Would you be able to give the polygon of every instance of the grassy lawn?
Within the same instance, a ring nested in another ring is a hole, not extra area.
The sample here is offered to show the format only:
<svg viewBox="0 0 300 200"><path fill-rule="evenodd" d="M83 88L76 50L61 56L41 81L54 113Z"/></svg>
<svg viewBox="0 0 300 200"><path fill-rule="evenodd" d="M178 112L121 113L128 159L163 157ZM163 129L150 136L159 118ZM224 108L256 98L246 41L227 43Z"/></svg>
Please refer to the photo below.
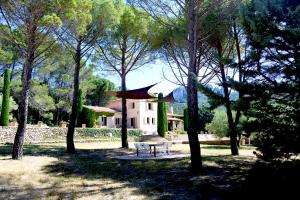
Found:
<svg viewBox="0 0 300 200"><path fill-rule="evenodd" d="M77 154L73 155L65 155L65 148L63 143L57 143L33 145L25 145L24 153L25 155L22 161L14 161L10 159L11 145L0 145L0 199L196 199L223 198L229 197L232 193L244 180L245 175L251 168L255 162L256 158L252 155L253 147L243 147L241 150L241 156L237 157L230 156L230 150L228 146L216 146L202 145L202 151L204 168L202 176L193 176L189 171L189 159L182 159L151 161L123 161L114 159L115 156L131 153L120 148L120 141L106 142L76 143ZM188 145L173 145L174 151L188 152Z"/></svg>

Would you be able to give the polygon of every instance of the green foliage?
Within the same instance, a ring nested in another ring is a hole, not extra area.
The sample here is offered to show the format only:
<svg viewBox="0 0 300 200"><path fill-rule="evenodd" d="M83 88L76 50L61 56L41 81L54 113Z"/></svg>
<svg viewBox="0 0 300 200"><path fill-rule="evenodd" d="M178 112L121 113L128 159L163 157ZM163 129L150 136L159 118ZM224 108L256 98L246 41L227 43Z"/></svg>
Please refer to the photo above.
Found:
<svg viewBox="0 0 300 200"><path fill-rule="evenodd" d="M224 109L217 109L216 111L215 109L214 117L211 123L208 124L207 127L206 127L209 133L214 134L220 137L224 137L228 136L229 128L228 129L227 115Z"/></svg>
<svg viewBox="0 0 300 200"><path fill-rule="evenodd" d="M103 38L98 41L99 51L98 49L100 59L96 59L102 64L104 69L109 71L113 71L120 76L125 76L131 71L135 70L147 63L151 62L153 59L152 54L150 54L151 50L152 50L149 43L149 35L153 32L152 28L151 23L153 23L149 15L145 12L139 9L129 6L122 1L114 1L114 8L116 9L115 16L117 20L115 20L111 27L108 28Z"/></svg>
<svg viewBox="0 0 300 200"><path fill-rule="evenodd" d="M170 22L166 22L165 19L161 18L162 23L163 22L172 24L172 26L165 26L160 23L153 24L154 28L153 34L152 32L150 36L151 40L151 45L155 48L167 47L170 44L176 44L176 46L180 46L181 47L186 45L186 43L185 38L188 32L187 31L187 22L186 18L182 15L175 18Z"/></svg>
<svg viewBox="0 0 300 200"><path fill-rule="evenodd" d="M124 5L119 11L120 16L120 20L119 21L114 28L114 37L119 38L125 35L134 37L135 38L139 38L143 40L147 40L146 36L147 36L149 28L150 17L144 12L140 10L138 10L126 5Z"/></svg>
<svg viewBox="0 0 300 200"><path fill-rule="evenodd" d="M63 17L64 17L63 23L73 35L77 36L81 36L86 34L87 32L87 28L90 24L92 21L92 16L91 12L92 8L92 0L72 0L69 4L69 9L65 13Z"/></svg>
<svg viewBox="0 0 300 200"><path fill-rule="evenodd" d="M182 134L186 134L188 133L184 130L180 129L175 129L174 132L174 134L178 135Z"/></svg>
<svg viewBox="0 0 300 200"><path fill-rule="evenodd" d="M251 47L243 72L243 74L251 80L246 83L238 85L236 88L245 94L243 99L248 106L244 110L245 115L251 118L250 126L256 134L258 151L260 149L262 158L268 159L284 157L289 158L289 157L300 153L300 98L299 94L300 82L300 61L299 50L300 36L299 25L300 21L299 14L300 6L298 2L291 0L269 0L265 1L259 0L254 0L249 2L243 7L241 17L244 29L248 42Z"/></svg>
<svg viewBox="0 0 300 200"><path fill-rule="evenodd" d="M121 130L116 128L100 128L102 129L96 128L85 128L79 129L80 128L76 129L76 137L79 136L84 138L85 137L96 137L94 138L101 137L106 137L110 136L118 138L122 137L121 136ZM128 129L128 136L131 137L139 137L143 135L143 131L142 131L138 129Z"/></svg>
<svg viewBox="0 0 300 200"><path fill-rule="evenodd" d="M71 111L72 83L74 62L72 57L65 48L57 48L52 54L48 56L45 62L43 67L38 70L40 77L44 77L40 81L48 83L49 92L55 101L55 105L57 113L59 120L63 119L64 120L68 120L68 117ZM59 121L55 122L59 124ZM80 79L84 79L84 77ZM42 80L45 79L46 81Z"/></svg>
<svg viewBox="0 0 300 200"><path fill-rule="evenodd" d="M199 106L199 111L198 109L200 123L198 124L202 126L199 127L199 131L201 131L205 132L206 130L206 125L209 123L211 123L214 117L214 113L209 109L205 106L201 105L203 106Z"/></svg>
<svg viewBox="0 0 300 200"><path fill-rule="evenodd" d="M200 83L198 83L198 90L206 96L207 96L209 105L210 105L210 109L215 109L219 106L224 105L225 101L223 96L220 92L209 86L204 85Z"/></svg>
<svg viewBox="0 0 300 200"><path fill-rule="evenodd" d="M13 113L11 112L18 110L18 105L13 98L14 97L10 97L10 104L9 102L10 106L9 109L10 107L9 114L10 112L9 119L10 120L14 119L13 118ZM2 99L2 95L0 92L0 99ZM0 100L0 107L2 107L2 103Z"/></svg>
<svg viewBox="0 0 300 200"><path fill-rule="evenodd" d="M92 128L95 127L97 118L97 114L92 110L85 107L83 107L80 117L81 119L81 123L87 124L86 125L86 127Z"/></svg>
<svg viewBox="0 0 300 200"><path fill-rule="evenodd" d="M1 47L2 46L0 42L0 63L0 64L5 63L9 63L7 62L11 61L13 56L11 52L7 51Z"/></svg>
<svg viewBox="0 0 300 200"><path fill-rule="evenodd" d="M167 130L168 132L168 127L167 114L165 102L160 102L160 99L164 98L162 93L159 93L158 98L157 119L157 131L160 136L165 137Z"/></svg>
<svg viewBox="0 0 300 200"><path fill-rule="evenodd" d="M187 131L188 129L188 123L189 125L188 118L188 110L186 107L184 110L184 130Z"/></svg>
<svg viewBox="0 0 300 200"><path fill-rule="evenodd" d="M106 106L108 102L108 101L112 99L112 97L108 96L105 95L105 92L108 91L115 91L116 89L115 84L112 82L106 79L93 76L85 83L86 87L86 101L85 99L86 105L101 106Z"/></svg>
<svg viewBox="0 0 300 200"><path fill-rule="evenodd" d="M238 12L238 8L237 10L238 5L233 5L238 2L236 1L223 1L222 4L214 9L210 9L207 14L203 17L202 21L200 21L202 28L205 32L210 33L209 37L205 40L210 45L215 48L217 47L219 41L220 41L221 45L227 46L226 45L228 42L231 46L233 44L232 33L231 31L233 22L232 20L235 19ZM223 62L221 63L226 63L228 59L226 57L225 59L225 52L223 52L224 55L212 55L213 58L214 56L217 60ZM226 47L223 50L228 52L227 53L231 51L231 49L226 49Z"/></svg>
<svg viewBox="0 0 300 200"><path fill-rule="evenodd" d="M8 69L5 70L4 78L3 95L1 111L1 116L0 125L3 126L8 126L9 124L9 120L10 102L10 70Z"/></svg>
<svg viewBox="0 0 300 200"><path fill-rule="evenodd" d="M206 107L202 105L203 106L199 106L198 115L199 113L199 120L200 122L198 124L203 126L199 126L198 129L198 131L202 131L205 132L206 130L206 125L211 122L212 122L213 118L214 118L214 114L211 110ZM186 107L184 110L184 130L187 131L188 127L188 110Z"/></svg>
<svg viewBox="0 0 300 200"><path fill-rule="evenodd" d="M55 109L55 105L54 100L49 94L48 86L44 84L40 84L38 81L34 80L32 81L31 82L30 92L29 103L29 107L33 110L34 110L39 114L38 119L39 117L39 116L45 119L49 119L51 120L53 119L53 115L52 111Z"/></svg>
<svg viewBox="0 0 300 200"><path fill-rule="evenodd" d="M93 1L93 5L92 10L93 21L92 23L99 27L98 28L102 29L104 28L108 30L109 29L117 23L120 19L118 6L115 5L117 4L115 0L106 0L104 1Z"/></svg>

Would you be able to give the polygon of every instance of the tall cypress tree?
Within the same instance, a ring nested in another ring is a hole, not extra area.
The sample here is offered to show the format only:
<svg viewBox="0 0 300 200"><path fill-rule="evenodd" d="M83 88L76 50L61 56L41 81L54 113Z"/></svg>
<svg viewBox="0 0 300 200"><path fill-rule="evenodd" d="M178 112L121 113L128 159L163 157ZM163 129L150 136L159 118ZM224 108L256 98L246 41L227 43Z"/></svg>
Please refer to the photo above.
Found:
<svg viewBox="0 0 300 200"><path fill-rule="evenodd" d="M164 137L166 133L168 130L168 124L167 119L166 106L164 102L160 102L160 101L163 97L163 94L161 93L159 93L158 97L158 101L157 118L157 131L160 136Z"/></svg>
<svg viewBox="0 0 300 200"><path fill-rule="evenodd" d="M5 71L4 78L3 95L2 104L1 113L1 117L0 124L3 126L8 126L9 124L9 111L10 107L9 103L10 95L10 73L9 69L6 69Z"/></svg>

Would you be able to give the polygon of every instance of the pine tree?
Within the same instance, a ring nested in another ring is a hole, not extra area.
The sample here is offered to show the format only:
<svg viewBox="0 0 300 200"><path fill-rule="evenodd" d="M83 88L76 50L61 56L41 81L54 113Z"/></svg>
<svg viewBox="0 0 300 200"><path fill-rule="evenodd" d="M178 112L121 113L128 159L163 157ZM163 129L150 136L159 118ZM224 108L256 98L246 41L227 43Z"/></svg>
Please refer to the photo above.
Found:
<svg viewBox="0 0 300 200"><path fill-rule="evenodd" d="M158 97L158 101L157 118L157 131L160 136L165 137L165 135L168 130L168 125L167 118L166 107L165 102L160 102L160 99L164 98L162 93L159 93Z"/></svg>
<svg viewBox="0 0 300 200"><path fill-rule="evenodd" d="M234 116L234 109L235 103L230 97L231 89L229 83L228 85L229 80L235 78L235 72L230 67L236 63L232 63L237 59L240 64L240 51L239 38L238 34L233 34L233 28L236 33L236 27L234 26L236 15L236 7L230 3L224 4L215 10L209 12L204 24L204 28L211 30L211 34L206 41L212 48L208 55L214 62L212 70L219 81L219 85L222 89L222 92L216 91L206 85L199 83L197 88L208 97L211 109L213 109L219 106L224 106L226 110L228 127L229 127L228 132L230 139L231 155L239 155L238 140L239 132L237 128L241 114L238 110L236 116ZM234 40L237 36L237 42Z"/></svg>
<svg viewBox="0 0 300 200"><path fill-rule="evenodd" d="M5 69L4 79L3 94L2 104L1 113L1 118L0 122L1 126L8 126L9 124L9 114L10 104L9 106L10 98L10 71L9 69Z"/></svg>
<svg viewBox="0 0 300 200"><path fill-rule="evenodd" d="M299 17L300 3L293 0L254 0L244 6L242 12L242 19L244 31L247 37L251 52L247 58L243 72L246 76L252 78L247 83L241 84L235 84L236 89L243 93L244 107L244 113L252 120L247 123L256 133L258 148L261 152L262 158L289 157L300 153L300 76L300 34L299 29L300 19Z"/></svg>
<svg viewBox="0 0 300 200"><path fill-rule="evenodd" d="M152 49L149 41L151 33L153 32L151 24L152 23L151 19L146 12L131 7L122 1L115 1L115 7L117 11L114 15L122 20L115 20L118 22L106 33L104 38L98 41L99 53L100 57L99 60L102 64L103 70L117 74L121 80L121 91L124 92L127 90L127 77L131 72L139 69L149 62L153 61ZM127 99L122 96L122 123L121 132L122 148L128 148L127 119Z"/></svg>
<svg viewBox="0 0 300 200"><path fill-rule="evenodd" d="M61 25L61 18L71 17L71 13L76 13L74 9L75 2L71 4L64 0L51 1L53 0L35 1L11 0L4 1L1 1L0 6L1 11L0 14L0 18L6 20L2 20L3 26L9 27L6 29L1 28L0 32L12 41L23 61L22 74L22 88L21 95L19 96L18 119L18 126L14 141L12 153L12 158L16 160L22 159L24 141L27 123L30 82L32 79L32 74L34 66L36 66L53 47L53 41L48 39L55 34L57 28ZM13 30L18 30L19 34L14 33ZM20 37L16 36L18 35L23 35Z"/></svg>

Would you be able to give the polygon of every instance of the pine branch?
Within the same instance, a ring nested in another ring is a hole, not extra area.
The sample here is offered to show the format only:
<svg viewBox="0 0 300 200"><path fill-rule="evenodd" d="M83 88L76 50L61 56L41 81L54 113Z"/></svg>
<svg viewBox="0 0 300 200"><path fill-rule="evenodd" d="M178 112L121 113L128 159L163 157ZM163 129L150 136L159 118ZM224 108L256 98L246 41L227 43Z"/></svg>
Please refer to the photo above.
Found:
<svg viewBox="0 0 300 200"><path fill-rule="evenodd" d="M212 109L214 109L218 107L219 106L224 105L225 101L224 97L223 96L220 92L214 91L211 87L204 85L200 83L198 83L197 86L198 90L202 92L202 93L208 97L208 102L210 106L209 108Z"/></svg>

